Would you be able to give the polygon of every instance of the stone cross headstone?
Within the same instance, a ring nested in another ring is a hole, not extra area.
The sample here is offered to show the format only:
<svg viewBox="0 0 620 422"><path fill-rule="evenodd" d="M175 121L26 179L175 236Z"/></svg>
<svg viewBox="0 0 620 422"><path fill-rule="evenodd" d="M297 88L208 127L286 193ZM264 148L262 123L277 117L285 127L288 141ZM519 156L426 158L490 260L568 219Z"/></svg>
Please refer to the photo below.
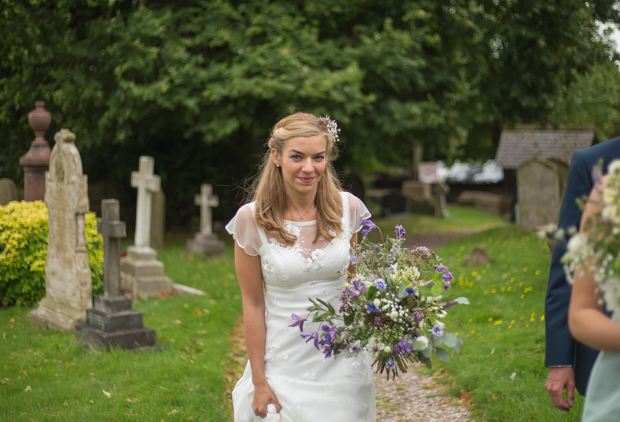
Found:
<svg viewBox="0 0 620 422"><path fill-rule="evenodd" d="M60 330L72 331L77 324L84 321L86 309L92 306L92 282L85 236L85 214L89 209L87 190L87 176L82 174L82 164L80 155L74 143L75 135L67 129L63 129L54 136L56 143L50 156L50 170L46 173L45 198L49 214L47 255L45 268L46 290L45 298L39 303L39 307L30 313L31 324L41 325Z"/></svg>
<svg viewBox="0 0 620 422"><path fill-rule="evenodd" d="M151 200L152 205L150 235L150 246L157 250L163 249L165 236L165 219L166 197L162 189L153 193Z"/></svg>
<svg viewBox="0 0 620 422"><path fill-rule="evenodd" d="M127 248L127 256L121 260L121 268L123 283L131 288L133 296L151 296L173 292L173 281L164 275L164 264L157 260L157 251L150 246L151 212L151 195L160 189L160 177L153 174L154 162L153 157L141 156L140 161L139 172L132 172L131 185L138 189L138 195L136 213L136 225L134 245Z"/></svg>
<svg viewBox="0 0 620 422"><path fill-rule="evenodd" d="M18 200L18 194L16 186L14 182L10 179L6 178L2 178L0 181L0 206L6 206L9 202Z"/></svg>
<svg viewBox="0 0 620 422"><path fill-rule="evenodd" d="M132 300L121 293L120 251L120 239L126 237L126 227L124 222L120 220L119 201L115 199L102 200L102 219L98 223L98 230L103 238L104 266L104 295L95 296L95 307L86 311L86 324L76 326L76 337L88 343L109 349L111 347L119 347L125 349L152 347L156 345L156 334L154 330L143 326L143 314L132 309Z"/></svg>
<svg viewBox="0 0 620 422"><path fill-rule="evenodd" d="M154 161L152 157L144 156L140 156L139 171L131 173L131 186L138 189L136 215L136 224L134 241L135 247L150 247L151 205L151 197L153 193L160 190L160 177L153 174L154 170Z"/></svg>
<svg viewBox="0 0 620 422"><path fill-rule="evenodd" d="M206 183L201 185L201 193L195 196L195 205L201 206L200 232L196 233L193 239L187 240L187 246L190 251L208 254L217 254L223 252L224 248L224 243L216 238L218 237L212 231L212 217L211 208L219 206L219 197L213 194L212 186Z"/></svg>
<svg viewBox="0 0 620 422"><path fill-rule="evenodd" d="M535 159L521 166L517 171L517 199L519 207L519 223L522 229L533 230L538 226L557 223L566 183L568 166L563 163L549 160Z"/></svg>

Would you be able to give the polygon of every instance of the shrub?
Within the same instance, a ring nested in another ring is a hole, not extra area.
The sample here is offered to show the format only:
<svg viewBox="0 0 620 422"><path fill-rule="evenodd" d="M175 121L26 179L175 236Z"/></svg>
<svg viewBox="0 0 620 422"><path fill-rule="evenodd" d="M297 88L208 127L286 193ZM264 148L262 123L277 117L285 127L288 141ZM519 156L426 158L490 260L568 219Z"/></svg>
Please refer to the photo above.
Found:
<svg viewBox="0 0 620 422"><path fill-rule="evenodd" d="M40 201L30 202L11 202L5 206L0 206L0 306L15 305L33 306L45 296L45 264L47 252L48 230L48 213L45 203ZM97 219L94 213L90 212L85 215L86 227L86 239L93 284L93 294L102 294L104 289L103 280L103 262L102 237L97 232L96 223Z"/></svg>

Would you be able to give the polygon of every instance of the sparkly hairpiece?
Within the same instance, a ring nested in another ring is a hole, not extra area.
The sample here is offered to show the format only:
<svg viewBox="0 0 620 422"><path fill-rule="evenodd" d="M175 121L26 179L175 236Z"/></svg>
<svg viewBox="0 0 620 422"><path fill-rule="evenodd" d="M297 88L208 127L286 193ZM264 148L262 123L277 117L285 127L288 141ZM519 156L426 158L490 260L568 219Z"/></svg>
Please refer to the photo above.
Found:
<svg viewBox="0 0 620 422"><path fill-rule="evenodd" d="M339 142L339 135L340 129L337 124L333 119L332 121L330 117L326 115L327 116L321 117L320 116L320 120L324 123L327 128L328 132L332 135L335 143Z"/></svg>

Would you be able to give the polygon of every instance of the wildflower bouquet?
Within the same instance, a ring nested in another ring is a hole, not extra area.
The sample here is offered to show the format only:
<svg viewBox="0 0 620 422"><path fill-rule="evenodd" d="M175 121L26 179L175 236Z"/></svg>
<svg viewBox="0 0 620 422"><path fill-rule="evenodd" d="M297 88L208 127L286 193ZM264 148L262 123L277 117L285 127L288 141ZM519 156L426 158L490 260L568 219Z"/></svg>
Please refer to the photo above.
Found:
<svg viewBox="0 0 620 422"><path fill-rule="evenodd" d="M401 247L405 240L405 229L398 224L395 229L396 237L379 244L372 244L366 236L377 227L371 220L362 220L363 238L351 258L355 271L343 273L347 280L342 289L340 309L336 310L332 305L319 299L309 299L312 305L308 308L309 314L305 317L292 314L294 321L291 327L299 326L303 337L308 342L313 341L314 346L328 357L342 355L348 358L366 349L373 357L377 372L386 371L388 378L407 371L408 363L420 361L431 367L430 358L434 351L439 360L449 362L449 354L443 346L459 352L464 341L453 333L446 331L445 324L439 321L447 315L447 309L458 303L468 304L467 299L463 297L447 301L443 296L450 288L453 277L446 266L440 264L440 258L425 247L419 247L411 250ZM303 322L311 318L315 322L324 322L319 331L308 333L303 333Z"/></svg>
<svg viewBox="0 0 620 422"><path fill-rule="evenodd" d="M602 208L600 214L593 215L591 219L585 222L583 233L577 233L573 227L571 231L572 236L567 245L567 251L562 259L568 282L572 284L574 280L574 274L576 270L587 270L591 272L603 296L607 310L612 311L612 319L620 324L620 260L620 160L614 160L609 164L607 185L597 183L597 187L603 195L601 201L596 203ZM602 167L600 164L595 170L595 179L600 179Z"/></svg>

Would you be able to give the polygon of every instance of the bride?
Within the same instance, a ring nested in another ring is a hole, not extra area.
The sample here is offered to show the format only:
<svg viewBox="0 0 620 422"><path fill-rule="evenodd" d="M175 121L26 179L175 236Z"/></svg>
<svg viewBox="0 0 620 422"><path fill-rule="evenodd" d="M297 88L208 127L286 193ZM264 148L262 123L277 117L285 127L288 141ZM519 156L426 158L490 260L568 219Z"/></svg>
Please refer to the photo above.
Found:
<svg viewBox="0 0 620 422"><path fill-rule="evenodd" d="M339 271L349 268L349 248L355 248L361 220L371 216L359 198L341 190L332 162L337 157L338 128L334 120L305 113L295 113L279 121L273 129L268 142L269 151L265 154L260 173L254 183L251 202L241 207L226 228L235 239L235 264L243 300L244 331L249 358L245 371L233 390L234 422L277 420L284 422L375 421L375 397L373 376L368 355L364 353L352 358L326 358L300 336L299 328L288 328L292 323L291 314L303 315L310 304L308 298L321 298L338 308L343 276ZM303 331L317 331L319 325L308 321Z"/></svg>

